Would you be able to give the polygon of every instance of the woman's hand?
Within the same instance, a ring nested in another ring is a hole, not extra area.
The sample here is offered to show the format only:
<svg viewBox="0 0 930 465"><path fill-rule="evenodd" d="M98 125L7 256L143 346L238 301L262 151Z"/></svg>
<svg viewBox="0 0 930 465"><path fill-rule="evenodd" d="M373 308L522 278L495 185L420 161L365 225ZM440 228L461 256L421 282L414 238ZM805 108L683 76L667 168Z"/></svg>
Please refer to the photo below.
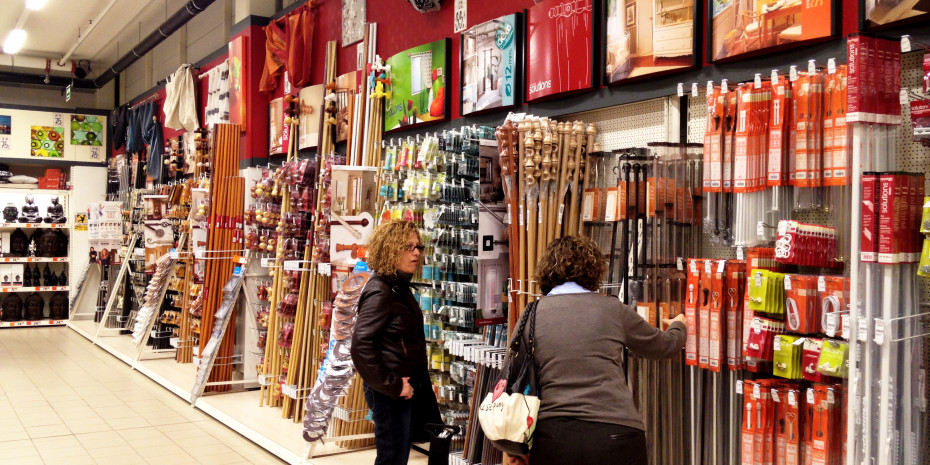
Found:
<svg viewBox="0 0 930 465"><path fill-rule="evenodd" d="M508 465L529 465L529 455L520 456L516 456L510 455Z"/></svg>
<svg viewBox="0 0 930 465"><path fill-rule="evenodd" d="M673 319L663 319L662 322L666 327L676 322L681 322L682 324L687 325L685 315L682 313L677 316Z"/></svg>
<svg viewBox="0 0 930 465"><path fill-rule="evenodd" d="M409 400L413 396L414 392L413 388L409 383L409 377L402 377L402 391L400 395L402 397Z"/></svg>

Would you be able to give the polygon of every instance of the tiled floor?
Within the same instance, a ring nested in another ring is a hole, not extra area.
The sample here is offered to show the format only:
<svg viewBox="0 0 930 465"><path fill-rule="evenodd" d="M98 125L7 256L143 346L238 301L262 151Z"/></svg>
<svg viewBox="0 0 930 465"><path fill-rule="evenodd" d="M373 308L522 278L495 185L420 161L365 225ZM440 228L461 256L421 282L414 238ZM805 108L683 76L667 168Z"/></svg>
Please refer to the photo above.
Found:
<svg viewBox="0 0 930 465"><path fill-rule="evenodd" d="M167 464L243 464L278 465L284 462L190 405L69 329L59 328L0 329L0 465ZM340 461L336 455L318 463L350 463L356 460ZM373 463L370 459L357 463Z"/></svg>

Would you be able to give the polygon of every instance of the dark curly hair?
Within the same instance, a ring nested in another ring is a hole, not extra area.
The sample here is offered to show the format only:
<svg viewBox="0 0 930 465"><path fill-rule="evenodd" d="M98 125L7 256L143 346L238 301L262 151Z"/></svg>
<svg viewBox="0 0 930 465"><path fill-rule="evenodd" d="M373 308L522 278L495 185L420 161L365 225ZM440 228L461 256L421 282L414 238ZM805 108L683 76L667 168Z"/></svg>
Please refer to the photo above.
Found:
<svg viewBox="0 0 930 465"><path fill-rule="evenodd" d="M575 236L565 236L549 243L536 268L535 278L539 284L543 293L548 294L553 288L566 282L573 282L588 290L595 291L599 288L602 276L606 273L607 264L596 243L587 237Z"/></svg>

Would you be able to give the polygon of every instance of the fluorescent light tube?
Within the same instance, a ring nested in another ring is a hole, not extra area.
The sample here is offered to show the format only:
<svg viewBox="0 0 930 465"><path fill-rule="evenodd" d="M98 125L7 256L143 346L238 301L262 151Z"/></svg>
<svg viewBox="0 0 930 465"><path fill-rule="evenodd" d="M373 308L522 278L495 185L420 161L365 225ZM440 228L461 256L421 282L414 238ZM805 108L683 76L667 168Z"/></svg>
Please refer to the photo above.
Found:
<svg viewBox="0 0 930 465"><path fill-rule="evenodd" d="M7 54L14 54L18 53L24 44L26 39L26 31L22 29L14 29L9 32L3 44L3 52Z"/></svg>

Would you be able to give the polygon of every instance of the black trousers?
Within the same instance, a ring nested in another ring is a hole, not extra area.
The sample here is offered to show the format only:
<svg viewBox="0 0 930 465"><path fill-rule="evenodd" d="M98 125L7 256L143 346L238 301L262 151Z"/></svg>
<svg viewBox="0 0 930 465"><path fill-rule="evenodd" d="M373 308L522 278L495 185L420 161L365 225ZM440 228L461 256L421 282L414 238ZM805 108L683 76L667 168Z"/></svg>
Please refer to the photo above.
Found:
<svg viewBox="0 0 930 465"><path fill-rule="evenodd" d="M530 465L601 465L605 464L618 465L647 465L646 440L644 431L621 425L584 421L571 418L560 417L541 420L535 430L532 449L530 455Z"/></svg>

